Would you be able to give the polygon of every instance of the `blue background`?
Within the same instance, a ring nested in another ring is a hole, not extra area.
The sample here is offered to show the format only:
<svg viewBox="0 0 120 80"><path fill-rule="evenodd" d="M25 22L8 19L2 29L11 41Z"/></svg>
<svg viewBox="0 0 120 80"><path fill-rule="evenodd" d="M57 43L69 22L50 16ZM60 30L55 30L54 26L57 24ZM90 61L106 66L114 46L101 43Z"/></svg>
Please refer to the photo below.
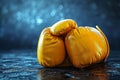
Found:
<svg viewBox="0 0 120 80"><path fill-rule="evenodd" d="M60 20L66 19L68 18L73 19L77 22L79 26L90 26L94 27L97 25L101 26L100 27L106 35L109 41L111 49L114 50L120 50L120 0L0 0L0 50L13 49L36 49L38 40L40 34L42 29L49 26L53 25L56 22Z"/></svg>

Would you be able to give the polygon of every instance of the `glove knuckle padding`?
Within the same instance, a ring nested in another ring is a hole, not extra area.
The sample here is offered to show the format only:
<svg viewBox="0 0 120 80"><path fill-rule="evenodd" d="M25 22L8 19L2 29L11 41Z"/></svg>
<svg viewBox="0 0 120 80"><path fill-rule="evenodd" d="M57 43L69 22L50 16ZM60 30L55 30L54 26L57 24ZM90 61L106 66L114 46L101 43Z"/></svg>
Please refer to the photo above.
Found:
<svg viewBox="0 0 120 80"><path fill-rule="evenodd" d="M101 34L102 33L98 30L94 28L90 27L79 27L79 28L72 30L68 33L65 39L66 48L68 53L68 57L69 56L72 63L75 67L80 68L86 67L92 64L102 62L100 61L104 61L109 52L108 49L108 43L106 39L105 40L105 35Z"/></svg>
<svg viewBox="0 0 120 80"><path fill-rule="evenodd" d="M62 63L65 57L65 50L64 43L61 38L57 37L58 36L53 36L50 31L50 28L47 28L43 30L40 36L38 43L37 54L38 60L40 64L46 67L53 67Z"/></svg>
<svg viewBox="0 0 120 80"><path fill-rule="evenodd" d="M63 20L56 22L58 23L53 24L51 28L51 31L53 35L57 35L57 36L66 34L67 33L71 30L77 28L77 26L76 22L70 19L65 19L67 20Z"/></svg>

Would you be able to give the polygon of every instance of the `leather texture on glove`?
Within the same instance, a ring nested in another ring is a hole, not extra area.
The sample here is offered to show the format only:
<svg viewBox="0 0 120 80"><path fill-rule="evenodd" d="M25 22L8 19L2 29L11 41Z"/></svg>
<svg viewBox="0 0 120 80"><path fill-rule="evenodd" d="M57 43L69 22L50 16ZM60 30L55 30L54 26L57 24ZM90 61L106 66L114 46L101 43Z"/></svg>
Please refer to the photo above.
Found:
<svg viewBox="0 0 120 80"><path fill-rule="evenodd" d="M106 39L105 35L104 35L98 30L92 27L80 27L78 28L73 30L68 33L65 39L66 48L69 56L72 63L75 67L80 68L86 67L92 64L97 63L104 61L107 57L109 53L109 48L108 41Z"/></svg>
<svg viewBox="0 0 120 80"><path fill-rule="evenodd" d="M56 36L53 36L50 31L50 28L45 28L42 32L39 39L38 44L37 52L38 62L45 67L54 67L60 64L64 61L65 57L65 48L64 43L62 39Z"/></svg>

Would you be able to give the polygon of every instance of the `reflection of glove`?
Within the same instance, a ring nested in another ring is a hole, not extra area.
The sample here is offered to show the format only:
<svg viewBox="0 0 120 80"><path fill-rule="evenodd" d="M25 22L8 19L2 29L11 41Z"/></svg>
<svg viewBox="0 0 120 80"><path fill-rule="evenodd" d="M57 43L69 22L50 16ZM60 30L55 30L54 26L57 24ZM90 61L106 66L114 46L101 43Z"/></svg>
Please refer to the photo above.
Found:
<svg viewBox="0 0 120 80"><path fill-rule="evenodd" d="M86 67L92 64L102 62L100 61L104 61L107 57L109 53L109 45L107 39L103 33L99 28L98 26L97 29L90 27L80 27L78 28L73 30L68 33L65 39L66 48L69 56L72 63L75 67L80 68Z"/></svg>
<svg viewBox="0 0 120 80"><path fill-rule="evenodd" d="M42 65L46 67L53 67L57 66L60 67L65 66L69 66L72 64L70 63L68 58L66 59L64 59L68 56L66 56L66 52L64 44L64 42L63 38L66 33L72 29L73 29L78 26L76 24L73 20L67 19L68 20L64 20L59 22L55 24L51 27L44 29L41 34L39 39L37 51L38 62Z"/></svg>

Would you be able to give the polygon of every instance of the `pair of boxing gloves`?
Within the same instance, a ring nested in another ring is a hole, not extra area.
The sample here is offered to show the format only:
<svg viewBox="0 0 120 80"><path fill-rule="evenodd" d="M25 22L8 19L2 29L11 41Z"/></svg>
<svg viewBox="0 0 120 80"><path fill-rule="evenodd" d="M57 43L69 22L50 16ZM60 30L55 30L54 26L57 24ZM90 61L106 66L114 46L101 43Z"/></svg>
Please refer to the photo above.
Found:
<svg viewBox="0 0 120 80"><path fill-rule="evenodd" d="M105 35L98 26L96 28L85 26L87 27L78 27L77 23L74 20L70 19L66 19L64 20L58 21L58 22L54 24L50 27L46 28L41 32L38 43L37 51L37 55L38 61L42 66L47 67L60 67L73 66L77 68L82 68L87 67L93 64L102 62L106 61L107 57L108 57L109 53L110 50L108 41Z"/></svg>

